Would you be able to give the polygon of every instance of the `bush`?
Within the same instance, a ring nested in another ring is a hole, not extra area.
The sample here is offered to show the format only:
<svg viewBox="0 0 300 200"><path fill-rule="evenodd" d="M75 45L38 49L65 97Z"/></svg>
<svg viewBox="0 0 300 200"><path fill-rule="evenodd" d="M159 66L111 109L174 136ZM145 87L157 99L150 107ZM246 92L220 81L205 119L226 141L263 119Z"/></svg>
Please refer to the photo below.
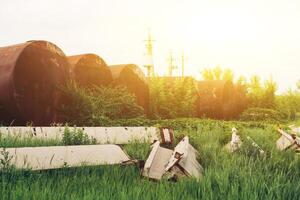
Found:
<svg viewBox="0 0 300 200"><path fill-rule="evenodd" d="M120 119L128 119L132 118L143 117L144 113L143 108L137 105L135 97L127 91L127 89L123 87L100 87L84 88L79 86L72 82L67 84L62 90L66 98L65 103L61 106L60 111L62 115L64 121L69 123L69 124L81 126L97 126L109 123L111 120Z"/></svg>
<svg viewBox="0 0 300 200"><path fill-rule="evenodd" d="M243 112L241 116L241 120L246 121L270 121L277 122L282 121L283 117L283 115L278 111L272 109L260 108L249 108Z"/></svg>
<svg viewBox="0 0 300 200"><path fill-rule="evenodd" d="M74 131L70 131L70 130L67 126L64 131L64 132L63 136L62 141L64 145L80 145L95 144L96 142L97 141L93 138L89 138L87 134L82 131L84 130L80 129L76 129L75 127Z"/></svg>

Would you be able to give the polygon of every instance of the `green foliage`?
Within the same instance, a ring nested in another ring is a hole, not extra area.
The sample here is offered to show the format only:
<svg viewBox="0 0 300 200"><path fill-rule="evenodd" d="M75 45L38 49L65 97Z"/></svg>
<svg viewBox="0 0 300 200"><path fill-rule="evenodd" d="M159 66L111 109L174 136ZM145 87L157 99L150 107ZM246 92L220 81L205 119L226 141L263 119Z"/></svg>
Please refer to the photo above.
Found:
<svg viewBox="0 0 300 200"><path fill-rule="evenodd" d="M232 70L230 69L223 69L219 66L215 66L217 67L211 69L207 68L205 68L201 73L201 77L202 75L203 80L228 80L233 81L234 77L234 74Z"/></svg>
<svg viewBox="0 0 300 200"><path fill-rule="evenodd" d="M9 152L5 150L7 149L3 148L0 153L0 154L2 158L0 160L0 169L3 171L8 171L12 168L11 161L13 157L10 154L9 156Z"/></svg>
<svg viewBox="0 0 300 200"><path fill-rule="evenodd" d="M249 106L252 107L268 108L273 109L275 108L275 93L277 89L277 85L276 82L274 82L272 78L268 80L265 81L263 85L262 84L259 76L253 76L250 81L250 82L247 87L248 87Z"/></svg>
<svg viewBox="0 0 300 200"><path fill-rule="evenodd" d="M285 119L290 120L295 120L297 112L300 112L300 93L290 90L289 91L282 95L277 96L276 99L276 110L277 110L283 114Z"/></svg>
<svg viewBox="0 0 300 200"><path fill-rule="evenodd" d="M61 141L54 139L50 139L44 140L39 138L28 136L24 137L18 136L19 137L13 136L1 136L1 132L0 134L0 146L3 148L18 147L22 147L26 146L27 147L46 146L55 146L62 145Z"/></svg>
<svg viewBox="0 0 300 200"><path fill-rule="evenodd" d="M67 127L65 127L63 136L62 141L63 144L66 145L81 145L96 144L96 142L95 138L89 138L87 134L81 129L77 128L73 129L73 131L69 131L71 130Z"/></svg>
<svg viewBox="0 0 300 200"><path fill-rule="evenodd" d="M62 89L66 97L66 103L62 105L60 111L65 119L69 124L81 126L92 126L105 124L112 120L117 119L143 117L143 108L137 105L135 97L127 91L127 89L123 87L117 87L113 88L109 87L98 87L84 88L79 86L74 83L70 83Z"/></svg>
<svg viewBox="0 0 300 200"><path fill-rule="evenodd" d="M71 168L65 168L57 170L31 171L16 171L9 173L0 173L2 186L0 187L1 199L134 199L193 199L279 199L298 199L300 194L300 186L299 182L300 172L300 159L292 151L280 152L274 146L279 136L271 124L259 122L230 122L211 120L188 119L151 121L145 119L144 123L175 125L175 137L179 138L183 133L189 136L191 144L200 152L199 160L204 169L204 177L199 181L192 179L185 179L175 183L165 181L155 182L144 179L140 176L140 170L135 166L103 166ZM225 151L224 146L230 139L232 126L238 126L239 134L244 143L240 150L232 154ZM145 159L149 152L149 144L129 144L124 147L133 158ZM266 156L261 156L246 139L248 135L266 152Z"/></svg>
<svg viewBox="0 0 300 200"><path fill-rule="evenodd" d="M240 118L244 121L270 121L279 122L283 120L283 116L279 111L271 109L261 108L249 108L243 112Z"/></svg>
<svg viewBox="0 0 300 200"><path fill-rule="evenodd" d="M194 80L193 78L164 78L154 77L149 80L150 96L150 118L167 118L188 117L192 117L196 115L196 110L197 92Z"/></svg>

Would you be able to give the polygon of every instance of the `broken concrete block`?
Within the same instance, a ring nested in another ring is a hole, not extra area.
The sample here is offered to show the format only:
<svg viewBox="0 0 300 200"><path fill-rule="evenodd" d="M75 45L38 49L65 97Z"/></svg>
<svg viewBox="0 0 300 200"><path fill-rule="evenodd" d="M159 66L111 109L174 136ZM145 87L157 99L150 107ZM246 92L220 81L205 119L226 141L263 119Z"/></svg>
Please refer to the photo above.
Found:
<svg viewBox="0 0 300 200"><path fill-rule="evenodd" d="M281 150L292 149L296 151L297 153L300 149L300 138L298 137L294 134L291 135L284 131L285 130L279 129L278 128L278 132L282 135L281 136L276 142L276 145L277 149Z"/></svg>
<svg viewBox="0 0 300 200"><path fill-rule="evenodd" d="M168 171L184 157L186 157L188 153L189 144L189 140L187 136L185 136L175 147L171 157L166 167L165 166L165 171Z"/></svg>
<svg viewBox="0 0 300 200"><path fill-rule="evenodd" d="M193 177L198 179L202 178L203 171L204 171L202 166L201 166L197 160L197 158L199 154L197 150L191 145L189 143L188 148L187 155L182 158L178 163L182 170L183 168L184 173L190 177Z"/></svg>
<svg viewBox="0 0 300 200"><path fill-rule="evenodd" d="M9 148L1 150L0 159L3 159L3 151L9 152L8 153L11 158L11 164L17 168L24 169L40 170L49 169L55 169L65 167L78 167L84 165L90 166L93 165L104 165L121 164L127 162L131 160L127 154L117 145L81 145L77 146L62 146L40 147Z"/></svg>
<svg viewBox="0 0 300 200"><path fill-rule="evenodd" d="M166 148L160 147L160 143L161 142L157 141L152 145L152 149L148 158L145 163L142 175L151 179L160 180L165 173L165 167L167 164L173 152L172 150Z"/></svg>
<svg viewBox="0 0 300 200"><path fill-rule="evenodd" d="M172 144L174 140L174 134L173 129L164 127L160 128L160 131L161 143L166 144Z"/></svg>
<svg viewBox="0 0 300 200"><path fill-rule="evenodd" d="M162 177L166 177L168 179L172 179L172 177L183 177L181 176L190 177L201 178L202 176L203 170L202 166L198 163L197 158L198 154L197 150L192 147L189 143L188 137L184 137L177 145L173 150L168 149L160 146L159 140L152 145L152 149L147 160L146 159L145 165L143 171L143 176L156 180L160 180Z"/></svg>
<svg viewBox="0 0 300 200"><path fill-rule="evenodd" d="M296 127L295 125L290 125L289 128L291 129L292 133L296 134L296 135L300 136L300 127Z"/></svg>
<svg viewBox="0 0 300 200"><path fill-rule="evenodd" d="M240 148L242 144L242 142L239 135L236 133L238 132L236 128L234 126L232 129L232 137L230 142L226 145L225 144L225 149L226 149L230 152L232 153L233 152Z"/></svg>

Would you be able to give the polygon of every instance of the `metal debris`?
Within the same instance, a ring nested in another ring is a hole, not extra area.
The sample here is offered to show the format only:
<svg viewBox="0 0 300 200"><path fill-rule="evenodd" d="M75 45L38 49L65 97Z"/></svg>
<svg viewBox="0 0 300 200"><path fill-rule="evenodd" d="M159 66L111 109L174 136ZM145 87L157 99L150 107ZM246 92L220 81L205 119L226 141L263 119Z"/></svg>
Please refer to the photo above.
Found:
<svg viewBox="0 0 300 200"><path fill-rule="evenodd" d="M197 150L192 147L189 143L188 137L186 136L181 140L173 150L167 148L161 147L159 140L152 145L152 149L148 158L145 163L143 170L142 175L151 179L158 180L165 176L167 179L171 179L175 177L183 177L181 176L190 177L194 177L198 179L202 177L203 170L202 166L198 163L197 158L198 154Z"/></svg>
<svg viewBox="0 0 300 200"><path fill-rule="evenodd" d="M117 145L81 145L79 146L63 146L41 147L35 147L13 148L2 149L2 151L7 151L12 158L10 165L11 164L17 168L22 169L40 170L51 169L55 169L65 167L94 166L92 165L107 165L120 164L128 162L131 160L127 154ZM2 159L4 155L0 155L0 159Z"/></svg>

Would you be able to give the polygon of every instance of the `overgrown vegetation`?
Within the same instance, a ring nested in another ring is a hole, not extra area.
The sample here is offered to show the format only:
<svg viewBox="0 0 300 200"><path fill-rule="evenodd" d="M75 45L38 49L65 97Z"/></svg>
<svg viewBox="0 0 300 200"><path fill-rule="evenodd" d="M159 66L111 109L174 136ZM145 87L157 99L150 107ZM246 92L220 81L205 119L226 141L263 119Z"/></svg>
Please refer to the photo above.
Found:
<svg viewBox="0 0 300 200"><path fill-rule="evenodd" d="M2 170L4 172L9 172L13 167L11 163L12 158L11 154L10 156L8 151L6 151L6 148L3 148L0 152L1 157L0 162L0 170Z"/></svg>
<svg viewBox="0 0 300 200"><path fill-rule="evenodd" d="M72 82L67 84L63 89L62 87L63 92L66 97L65 103L61 107L60 111L65 121L72 125L83 126L92 126L106 124L111 120L120 119L124 119L140 117L144 116L143 108L137 105L136 102L135 97L131 94L123 87L98 87L96 86L88 88L84 88Z"/></svg>
<svg viewBox="0 0 300 200"><path fill-rule="evenodd" d="M276 94L277 88L277 84L272 78L262 81L260 77L256 75L252 76L248 81L245 77L241 76L235 79L233 71L229 69L223 69L219 66L208 69L204 69L201 73L203 80L227 80L235 82L236 88L237 96L239 96L238 101L235 102L237 108L239 108L239 114L241 114L245 108L251 108L272 109L281 113L282 119L287 120L293 120L296 118L296 114L300 111L300 80L297 84L297 89L293 90L291 89L286 92L282 94ZM242 119L253 120L258 120L255 118L245 117L245 113L242 117ZM263 117L259 120L265 120ZM267 117L266 120L270 120Z"/></svg>
<svg viewBox="0 0 300 200"><path fill-rule="evenodd" d="M72 131L67 127L65 127L63 136L62 141L63 144L66 145L83 145L92 144L96 144L96 139L94 138L89 138L89 137L82 129L76 128Z"/></svg>
<svg viewBox="0 0 300 200"><path fill-rule="evenodd" d="M159 77L154 77L149 80L150 96L150 118L157 118L168 119L182 117L196 117L196 103L198 96L194 79L189 77L184 78L176 77L178 78L166 77L167 78Z"/></svg>
<svg viewBox="0 0 300 200"><path fill-rule="evenodd" d="M292 151L280 152L275 147L275 143L279 136L276 132L276 125L260 122L229 122L210 120L182 119L178 120L159 120L153 121L147 120L143 123L161 124L173 126L175 130L175 136L177 140L184 134L189 135L191 144L200 152L199 162L204 166L204 176L202 180L184 179L176 183L164 181L160 182L154 182L141 178L139 170L136 166L103 166L72 168L32 172L28 171L15 171L0 174L2 180L0 189L1 199L209 199L298 199L300 194L300 184L299 180L300 172L300 159ZM231 126L237 126L244 144L240 150L232 154L225 151L223 146L231 139ZM139 159L145 159L149 152L149 144L129 144L124 147L131 157ZM262 155L244 138L251 137L267 154Z"/></svg>
<svg viewBox="0 0 300 200"><path fill-rule="evenodd" d="M284 117L283 117L282 113L276 110L264 108L249 108L243 112L240 118L245 121L267 121L278 122L282 121Z"/></svg>

